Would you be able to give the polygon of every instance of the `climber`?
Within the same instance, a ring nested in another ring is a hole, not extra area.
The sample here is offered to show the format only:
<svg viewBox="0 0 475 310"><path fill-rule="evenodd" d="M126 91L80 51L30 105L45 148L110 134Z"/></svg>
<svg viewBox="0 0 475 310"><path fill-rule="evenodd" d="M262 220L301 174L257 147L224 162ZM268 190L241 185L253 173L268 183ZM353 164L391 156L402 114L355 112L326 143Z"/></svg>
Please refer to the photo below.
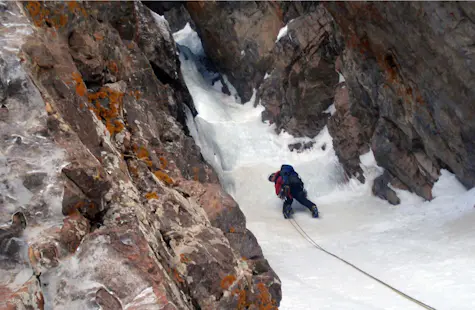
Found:
<svg viewBox="0 0 475 310"><path fill-rule="evenodd" d="M269 182L274 182L275 186L276 195L283 200L285 200L283 206L283 212L284 218L288 219L293 212L291 206L294 198L300 203L306 207L311 211L314 218L317 218L319 214L317 206L314 203L307 199L307 193L304 188L304 184L295 170L289 165L282 165L280 170L271 174L268 178Z"/></svg>

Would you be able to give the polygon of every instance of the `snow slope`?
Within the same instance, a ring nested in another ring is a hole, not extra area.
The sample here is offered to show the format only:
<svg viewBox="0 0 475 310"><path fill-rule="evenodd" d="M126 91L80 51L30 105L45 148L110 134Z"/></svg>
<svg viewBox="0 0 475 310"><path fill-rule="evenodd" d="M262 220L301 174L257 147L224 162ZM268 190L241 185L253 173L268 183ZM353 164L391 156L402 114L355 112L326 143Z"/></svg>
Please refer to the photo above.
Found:
<svg viewBox="0 0 475 310"><path fill-rule="evenodd" d="M426 202L411 193L396 190L403 203L395 207L371 195L371 181L383 171L377 166L371 153L362 156L362 165L368 183L363 185L354 180L344 185L342 171L334 152L331 138L326 128L316 137L314 148L300 154L289 152L287 143L310 140L293 138L287 134L276 135L272 127L261 122L262 105L254 108L253 100L243 105L236 104L235 98L221 93L200 75L192 58L181 57L181 69L199 114L194 119L188 114L188 126L204 157L218 172L223 186L235 198L246 216L249 229L256 235L266 257L282 281L283 295L280 309L419 309L422 308L309 244L282 215L282 203L274 194L273 184L267 181L268 174L279 169L282 163L293 164L305 183L310 199L318 204L323 219L312 219L308 210L294 202L295 219L318 244L404 292L438 309L475 309L475 189L468 191L446 170L434 188L434 201ZM198 37L189 26L174 37L177 43L196 49Z"/></svg>

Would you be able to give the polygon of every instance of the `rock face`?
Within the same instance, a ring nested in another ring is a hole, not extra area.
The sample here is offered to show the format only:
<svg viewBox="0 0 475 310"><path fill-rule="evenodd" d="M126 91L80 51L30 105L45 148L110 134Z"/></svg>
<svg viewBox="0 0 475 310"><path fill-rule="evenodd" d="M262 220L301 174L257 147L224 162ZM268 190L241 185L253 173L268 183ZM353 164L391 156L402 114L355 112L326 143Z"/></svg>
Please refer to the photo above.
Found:
<svg viewBox="0 0 475 310"><path fill-rule="evenodd" d="M338 75L335 71L335 61L340 52L340 45L335 34L333 19L323 7L314 3L274 2L188 2L187 7L204 44L205 51L222 73L226 74L231 82L236 88L243 101L248 101L252 97L253 89L257 90L257 102L265 107L262 118L276 124L276 131L285 130L294 135L314 137L325 125L330 114L325 112L332 103L334 95L334 88L338 82Z"/></svg>
<svg viewBox="0 0 475 310"><path fill-rule="evenodd" d="M142 1L142 3L148 7L153 11L165 17L169 24L170 28L173 33L178 31L182 29L189 23L192 29L197 29L191 17L185 7L185 1Z"/></svg>
<svg viewBox="0 0 475 310"><path fill-rule="evenodd" d="M279 30L283 25L282 11L276 3L248 1L244 2L193 2L189 1L186 6L196 26L207 55L213 60L222 73L225 73L238 92L243 102L247 102L264 77L267 70L271 67L272 61L271 52L274 47L276 38Z"/></svg>
<svg viewBox="0 0 475 310"><path fill-rule="evenodd" d="M467 188L475 186L475 129L474 84L473 47L475 30L474 23L474 9L467 3L411 3L385 5L378 3L301 3L247 2L238 4L225 2L189 2L186 6L195 23L207 53L221 71L227 74L243 99L249 100L253 88L258 89L258 102L264 106L263 119L275 124L278 131L283 129L297 136L314 136L326 125L329 115L327 108L334 102L336 110L328 124L330 133L334 139L334 148L349 177L355 177L364 182L359 157L371 149L379 165L391 175L390 183L410 190L427 199L432 199L431 189L442 168L451 170ZM346 81L338 85L337 72L342 74ZM280 28L285 25L287 29L277 38Z"/></svg>
<svg viewBox="0 0 475 310"><path fill-rule="evenodd" d="M468 3L425 3L383 4L375 3L324 3L338 24L345 41L345 50L341 58L342 62L341 70L345 78L349 93L349 106L337 106L336 118L331 121L330 132L337 137L334 142L337 153L350 174L354 174L358 156L367 149L364 145L370 144L377 162L412 191L427 199L432 199L431 187L438 178L440 168L450 169L464 185L472 188L475 184L474 148L475 144L475 108L472 103L475 97L474 56L469 52L474 42L475 27L473 22L475 12ZM356 139L352 139L348 128L355 128Z"/></svg>
<svg viewBox="0 0 475 310"><path fill-rule="evenodd" d="M373 184L372 191L374 195L379 197L382 199L386 200L390 203L394 205L400 204L400 200L397 196L396 192L387 185L391 181L390 177L391 177L390 173L386 170L384 173L375 179Z"/></svg>
<svg viewBox="0 0 475 310"><path fill-rule="evenodd" d="M186 108L194 112L193 103L180 74L176 48L167 22L138 2L10 2L5 7L17 20L6 20L5 25L27 25L30 31L16 31L21 42L7 42L8 61L0 64L2 101L9 114L0 121L3 136L0 142L8 151L0 172L1 182L12 186L0 187L1 200L7 202L1 216L16 214L11 225L0 231L0 249L11 257L5 262L1 261L2 280L0 292L4 305L28 308L133 309L192 309L277 308L281 298L280 281L264 257L255 237L246 228L245 218L235 201L223 191L213 170L202 161L199 150L184 128ZM22 286L17 284L22 267L26 283ZM22 241L13 247L12 239ZM6 28L13 32L19 29Z"/></svg>
<svg viewBox="0 0 475 310"><path fill-rule="evenodd" d="M328 122L328 129L331 136L332 136L334 149L348 176L354 176L362 182L366 182L360 165L360 161L359 156L369 151L370 147L368 141L371 137L372 131L364 128L356 117L352 115L350 111L349 90L344 81L336 88L334 102L335 112Z"/></svg>
<svg viewBox="0 0 475 310"><path fill-rule="evenodd" d="M332 18L322 6L318 6L311 11L292 20L287 26L287 34L280 38L272 52L273 60L273 66L269 71L269 75L262 83L258 92L259 101L265 108L262 118L276 124L276 131L284 129L294 136L303 136L314 137L325 125L330 114L325 112L333 102L334 89L338 81L338 75L335 71L335 60L340 51L337 42Z"/></svg>
<svg viewBox="0 0 475 310"><path fill-rule="evenodd" d="M40 284L37 278L33 276L27 281L16 291L4 294L0 290L0 297L2 297L2 300L0 300L0 307L3 309L30 309L39 310L44 309L44 298L43 294L41 290Z"/></svg>

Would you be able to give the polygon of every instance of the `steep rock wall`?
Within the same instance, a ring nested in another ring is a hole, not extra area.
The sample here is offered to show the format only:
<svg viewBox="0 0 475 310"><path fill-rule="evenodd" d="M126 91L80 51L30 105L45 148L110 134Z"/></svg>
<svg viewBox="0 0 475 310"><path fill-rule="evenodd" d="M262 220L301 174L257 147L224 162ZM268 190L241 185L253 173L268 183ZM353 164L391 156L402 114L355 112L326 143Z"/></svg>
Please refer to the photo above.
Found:
<svg viewBox="0 0 475 310"><path fill-rule="evenodd" d="M1 21L3 25L23 25L30 30L16 33L25 38L16 48L1 49L9 59L1 63L2 117L0 124L5 129L1 144L7 152L1 172L2 181L17 187L0 188L1 198L7 205L1 211L4 224L14 212L11 223L0 230L0 247L7 260L1 261L2 278L0 296L4 307L75 308L133 309L140 306L149 309L192 309L243 308L247 306L277 307L281 297L280 281L264 257L255 237L246 229L245 218L235 201L223 191L213 170L202 161L198 148L184 130L185 108L194 111L192 100L180 75L176 47L166 21L138 2L33 2L1 4L10 17ZM19 272L32 277L22 286L17 285ZM51 166L45 166L45 159L51 159Z"/></svg>
<svg viewBox="0 0 475 310"><path fill-rule="evenodd" d="M345 40L345 50L341 58L342 64L341 68L348 88L350 116L342 120L346 110L337 108L337 117L330 122L329 128L332 135L348 137L354 129L359 132L359 138L347 140L336 139L334 143L337 153L352 174L357 169L358 157L366 148L361 146L370 144L378 164L412 191L427 199L432 199L431 189L442 167L451 170L466 187L475 186L475 119L475 107L473 103L475 96L475 73L473 48L475 30L473 5L466 3L417 2L411 3L329 3L324 4L335 19Z"/></svg>
<svg viewBox="0 0 475 310"><path fill-rule="evenodd" d="M322 6L316 6L290 21L286 26L286 34L277 41L272 52L272 65L258 90L257 96L260 103L266 108L262 115L263 120L267 120L276 125L277 132L284 130L295 136L303 136L314 137L325 126L330 115L327 110L333 102L335 86L338 82L338 74L335 70L335 62L340 49L334 29L333 19Z"/></svg>
<svg viewBox="0 0 475 310"><path fill-rule="evenodd" d="M206 53L214 62L221 72L226 74L237 90L243 101L248 101L251 97L254 88L257 92L257 102L264 106L263 119L275 123L277 131L285 130L296 136L315 136L325 125L330 114L324 111L333 103L334 89L338 81L338 75L335 71L335 61L341 50L338 36L335 32L333 19L321 5L310 2L249 2L187 2L187 7L203 42Z"/></svg>
<svg viewBox="0 0 475 310"><path fill-rule="evenodd" d="M466 187L473 187L475 181L474 148L475 144L474 69L473 63L474 13L473 6L468 3L409 3L397 4L338 2L329 2L320 4L300 2L229 3L189 2L187 6L204 43L207 54L223 72L234 76L232 80L244 100L249 99L252 88L257 88L259 101L265 108L262 118L276 124L278 132L283 129L297 136L315 136L327 123L338 156L349 177L355 177L364 182L359 156L372 149L378 164L386 170L373 189L375 194L386 199L390 195L392 203L397 203L397 198L388 185L410 190L427 199L432 199L432 187L442 168L452 171ZM285 34L277 41L276 25L287 26ZM331 111L327 110L331 103L335 104L336 112L329 119ZM339 84L338 73L344 75L345 81ZM250 54L242 42L248 42Z"/></svg>
<svg viewBox="0 0 475 310"><path fill-rule="evenodd" d="M251 1L245 2L198 2L188 1L186 6L196 26L205 50L208 57L213 60L222 73L225 73L238 92L243 102L247 101L251 98L253 91L263 79L267 69L271 67L272 60L270 54L274 46L279 29L283 26L282 13L279 7L276 3Z"/></svg>

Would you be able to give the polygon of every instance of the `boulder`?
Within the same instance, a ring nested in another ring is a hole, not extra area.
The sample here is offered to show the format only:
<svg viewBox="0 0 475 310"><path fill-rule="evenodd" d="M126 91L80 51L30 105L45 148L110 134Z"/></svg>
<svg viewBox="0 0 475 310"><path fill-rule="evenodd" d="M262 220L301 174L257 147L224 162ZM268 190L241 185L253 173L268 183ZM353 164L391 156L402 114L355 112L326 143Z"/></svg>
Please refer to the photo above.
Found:
<svg viewBox="0 0 475 310"><path fill-rule="evenodd" d="M375 179L372 187L372 191L375 196L379 197L384 200L387 200L390 204L394 205L398 205L400 202L400 200L397 195L395 191L388 186L388 184L390 180L390 174L387 170L383 174Z"/></svg>

